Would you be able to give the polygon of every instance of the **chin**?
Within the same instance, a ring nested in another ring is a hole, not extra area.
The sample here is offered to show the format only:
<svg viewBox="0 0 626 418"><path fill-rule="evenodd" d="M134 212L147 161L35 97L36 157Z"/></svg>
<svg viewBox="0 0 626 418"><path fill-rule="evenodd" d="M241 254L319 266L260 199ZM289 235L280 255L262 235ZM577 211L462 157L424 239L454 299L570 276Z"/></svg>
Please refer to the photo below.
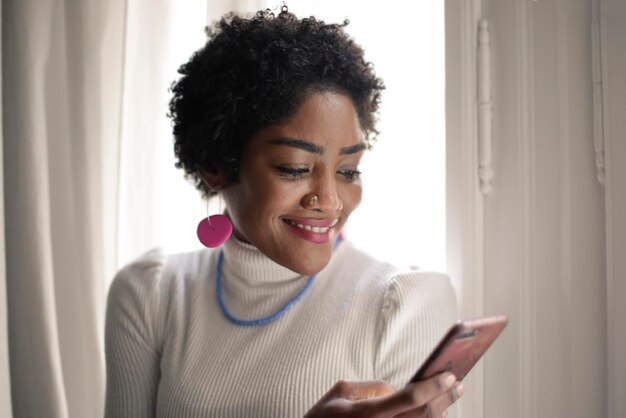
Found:
<svg viewBox="0 0 626 418"><path fill-rule="evenodd" d="M306 259L300 258L296 260L290 260L286 264L280 263L291 270L296 272L302 275L306 275L310 276L318 273L325 268L330 261L332 253L328 254L319 254L319 255L313 259L309 258Z"/></svg>
<svg viewBox="0 0 626 418"><path fill-rule="evenodd" d="M293 270L296 272L302 275L309 276L311 276L319 273L328 263L323 264L325 265L317 266L313 266L304 268L300 268Z"/></svg>

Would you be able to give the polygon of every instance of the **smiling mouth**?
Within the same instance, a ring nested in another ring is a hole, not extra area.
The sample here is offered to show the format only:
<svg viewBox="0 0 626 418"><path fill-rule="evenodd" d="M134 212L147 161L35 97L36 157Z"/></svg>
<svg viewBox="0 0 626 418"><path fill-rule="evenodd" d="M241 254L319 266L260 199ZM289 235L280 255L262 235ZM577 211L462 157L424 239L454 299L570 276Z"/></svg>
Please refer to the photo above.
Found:
<svg viewBox="0 0 626 418"><path fill-rule="evenodd" d="M292 220L288 219L283 219L284 222L292 226L297 228L315 233L324 234L328 233L333 227L337 224L338 220L334 220L331 225L327 226L317 226L306 224L298 223Z"/></svg>

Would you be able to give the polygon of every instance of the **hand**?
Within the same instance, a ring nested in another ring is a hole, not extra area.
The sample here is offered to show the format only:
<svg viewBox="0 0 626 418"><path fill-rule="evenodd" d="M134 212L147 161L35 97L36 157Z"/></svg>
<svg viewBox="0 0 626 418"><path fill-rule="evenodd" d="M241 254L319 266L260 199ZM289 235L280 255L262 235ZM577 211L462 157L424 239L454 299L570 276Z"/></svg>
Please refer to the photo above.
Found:
<svg viewBox="0 0 626 418"><path fill-rule="evenodd" d="M444 373L416 383L410 383L400 390L396 390L385 382L351 382L341 381L336 383L309 411L304 418L406 418L412 417L421 418L438 418L447 416L447 408L463 395L463 385L450 373Z"/></svg>

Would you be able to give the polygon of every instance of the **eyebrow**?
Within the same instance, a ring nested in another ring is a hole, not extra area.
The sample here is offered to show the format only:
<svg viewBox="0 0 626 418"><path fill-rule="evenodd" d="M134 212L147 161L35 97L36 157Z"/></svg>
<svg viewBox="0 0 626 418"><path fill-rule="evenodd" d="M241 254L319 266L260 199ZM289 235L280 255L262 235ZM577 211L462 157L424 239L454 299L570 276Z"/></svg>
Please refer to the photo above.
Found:
<svg viewBox="0 0 626 418"><path fill-rule="evenodd" d="M362 151L366 149L367 145L363 142L358 143L358 144L343 148L340 150L340 154L354 154Z"/></svg>
<svg viewBox="0 0 626 418"><path fill-rule="evenodd" d="M299 139L289 138L279 138L270 140L269 143L277 145L284 145L294 147L311 153L323 155L324 149L315 144L311 142Z"/></svg>
<svg viewBox="0 0 626 418"><path fill-rule="evenodd" d="M311 142L300 139L290 138L277 138L269 141L269 143L276 145L284 145L294 147L312 153L322 155L324 154L324 148L321 147ZM367 148L367 145L363 142L357 144L340 149L340 154L354 154L359 152Z"/></svg>

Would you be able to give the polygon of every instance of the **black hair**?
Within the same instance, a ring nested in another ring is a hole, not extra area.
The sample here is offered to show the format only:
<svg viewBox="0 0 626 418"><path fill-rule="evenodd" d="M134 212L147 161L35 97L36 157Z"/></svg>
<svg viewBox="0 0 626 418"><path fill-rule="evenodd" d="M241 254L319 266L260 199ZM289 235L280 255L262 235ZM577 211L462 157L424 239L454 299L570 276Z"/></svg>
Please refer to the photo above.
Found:
<svg viewBox="0 0 626 418"><path fill-rule="evenodd" d="M182 77L171 86L173 96L169 104L169 116L172 120L176 160L176 167L184 169L186 176L205 197L215 194L201 179L201 171L212 171L222 168L228 173L229 180L236 181L238 177L238 166L246 141L262 128L285 120L292 116L301 102L312 92L333 91L346 94L354 104L369 148L379 132L375 128L383 82L376 76L371 63L365 61L363 49L352 40L344 30L347 20L340 24L328 24L313 17L299 19L283 6L282 11L276 16L270 10L260 11L251 19L230 13L206 29L208 40L204 47L194 53L188 61L178 69Z"/></svg>

